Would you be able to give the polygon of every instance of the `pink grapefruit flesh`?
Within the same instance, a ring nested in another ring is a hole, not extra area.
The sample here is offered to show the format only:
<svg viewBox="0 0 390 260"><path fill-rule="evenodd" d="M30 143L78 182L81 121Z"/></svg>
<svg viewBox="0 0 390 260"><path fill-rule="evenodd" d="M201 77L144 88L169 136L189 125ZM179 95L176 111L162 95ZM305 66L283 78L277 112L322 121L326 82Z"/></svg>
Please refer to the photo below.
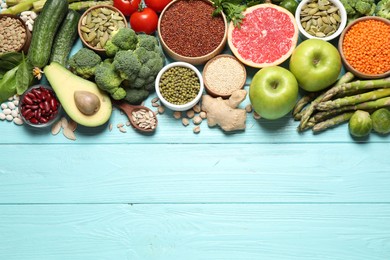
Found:
<svg viewBox="0 0 390 260"><path fill-rule="evenodd" d="M249 8L243 13L245 17L240 27L235 27L230 22L228 33L228 43L231 50L236 57L243 63L251 67L260 68L279 65L290 57L297 44L298 36L298 28L294 16L287 10L279 6L272 4L260 4Z"/></svg>

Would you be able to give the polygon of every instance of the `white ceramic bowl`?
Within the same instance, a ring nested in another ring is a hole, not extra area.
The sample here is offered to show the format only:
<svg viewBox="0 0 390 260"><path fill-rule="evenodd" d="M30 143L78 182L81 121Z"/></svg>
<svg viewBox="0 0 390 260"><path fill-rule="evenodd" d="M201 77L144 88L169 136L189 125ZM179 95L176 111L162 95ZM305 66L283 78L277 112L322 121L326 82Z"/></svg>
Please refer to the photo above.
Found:
<svg viewBox="0 0 390 260"><path fill-rule="evenodd" d="M339 0L328 0L332 3L340 10L340 14L341 22L336 32L329 36L325 37L317 37L310 34L305 31L301 24L300 19L300 14L303 6L309 2L311 0L302 0L299 4L297 8L295 13L295 17L301 37L302 35L304 39L311 39L311 38L324 40L325 41L329 41L339 36L343 31L346 25L347 21L347 14L345 8Z"/></svg>
<svg viewBox="0 0 390 260"><path fill-rule="evenodd" d="M160 71L156 78L155 83L155 89L158 97L163 104L165 106L170 109L174 111L185 111L190 109L196 105L199 101L203 93L204 88L204 84L202 76L199 70L194 66L189 63L185 62L175 62L167 65ZM197 96L191 101L187 103L186 104L180 105L173 104L167 101L162 95L159 88L161 76L162 76L164 72L173 67L185 67L190 69L194 71L196 74L199 80L200 85L200 89Z"/></svg>

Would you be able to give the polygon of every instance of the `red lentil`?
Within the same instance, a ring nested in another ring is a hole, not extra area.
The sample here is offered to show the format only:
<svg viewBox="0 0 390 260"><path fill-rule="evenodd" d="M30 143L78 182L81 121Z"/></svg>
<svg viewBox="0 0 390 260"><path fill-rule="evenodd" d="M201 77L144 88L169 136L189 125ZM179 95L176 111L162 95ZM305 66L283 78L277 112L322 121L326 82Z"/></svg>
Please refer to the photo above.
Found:
<svg viewBox="0 0 390 260"><path fill-rule="evenodd" d="M345 35L343 42L343 53L348 63L357 70L363 73L375 75L385 73L390 70L390 26L381 21L373 20L364 20L352 26Z"/></svg>
<svg viewBox="0 0 390 260"><path fill-rule="evenodd" d="M225 27L224 21L221 16L216 17L212 17L212 13L215 9L212 5L201 0L183 0L177 2L167 9L161 19L160 28L160 32L163 39L167 46L173 51L180 55L188 57L198 57L206 55L216 49L223 39Z"/></svg>

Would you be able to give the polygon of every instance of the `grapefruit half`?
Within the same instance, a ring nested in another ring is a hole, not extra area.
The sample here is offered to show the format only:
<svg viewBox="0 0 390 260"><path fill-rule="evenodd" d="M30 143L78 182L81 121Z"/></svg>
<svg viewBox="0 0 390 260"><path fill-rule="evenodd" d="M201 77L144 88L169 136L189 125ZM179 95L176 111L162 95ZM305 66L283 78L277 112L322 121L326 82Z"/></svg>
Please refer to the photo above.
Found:
<svg viewBox="0 0 390 260"><path fill-rule="evenodd" d="M297 44L298 38L298 28L294 16L287 10L279 6L272 4L260 4L248 8L243 12L244 18L240 27L234 27L232 21L229 25L228 34L228 45L235 56L243 63L249 66L257 68L261 68L278 65L290 57Z"/></svg>

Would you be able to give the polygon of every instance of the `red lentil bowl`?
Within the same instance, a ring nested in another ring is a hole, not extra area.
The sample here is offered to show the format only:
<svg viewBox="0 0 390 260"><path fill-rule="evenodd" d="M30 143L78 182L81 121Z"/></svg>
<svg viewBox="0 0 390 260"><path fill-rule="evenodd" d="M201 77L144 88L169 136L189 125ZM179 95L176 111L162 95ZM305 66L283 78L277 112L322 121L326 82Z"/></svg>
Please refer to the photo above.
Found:
<svg viewBox="0 0 390 260"><path fill-rule="evenodd" d="M365 17L359 18L350 23L344 30L339 39L338 47L343 63L348 71L352 72L356 76L363 79L369 79L384 78L390 76L390 21L384 18L372 16L367 16Z"/></svg>
<svg viewBox="0 0 390 260"><path fill-rule="evenodd" d="M174 0L166 6L160 15L158 23L158 34L163 50L173 59L179 61L187 62L194 65L200 65L205 63L212 58L222 52L225 47L227 39L227 30L228 24L224 14L215 17L211 16L214 9L211 2L207 0Z"/></svg>

